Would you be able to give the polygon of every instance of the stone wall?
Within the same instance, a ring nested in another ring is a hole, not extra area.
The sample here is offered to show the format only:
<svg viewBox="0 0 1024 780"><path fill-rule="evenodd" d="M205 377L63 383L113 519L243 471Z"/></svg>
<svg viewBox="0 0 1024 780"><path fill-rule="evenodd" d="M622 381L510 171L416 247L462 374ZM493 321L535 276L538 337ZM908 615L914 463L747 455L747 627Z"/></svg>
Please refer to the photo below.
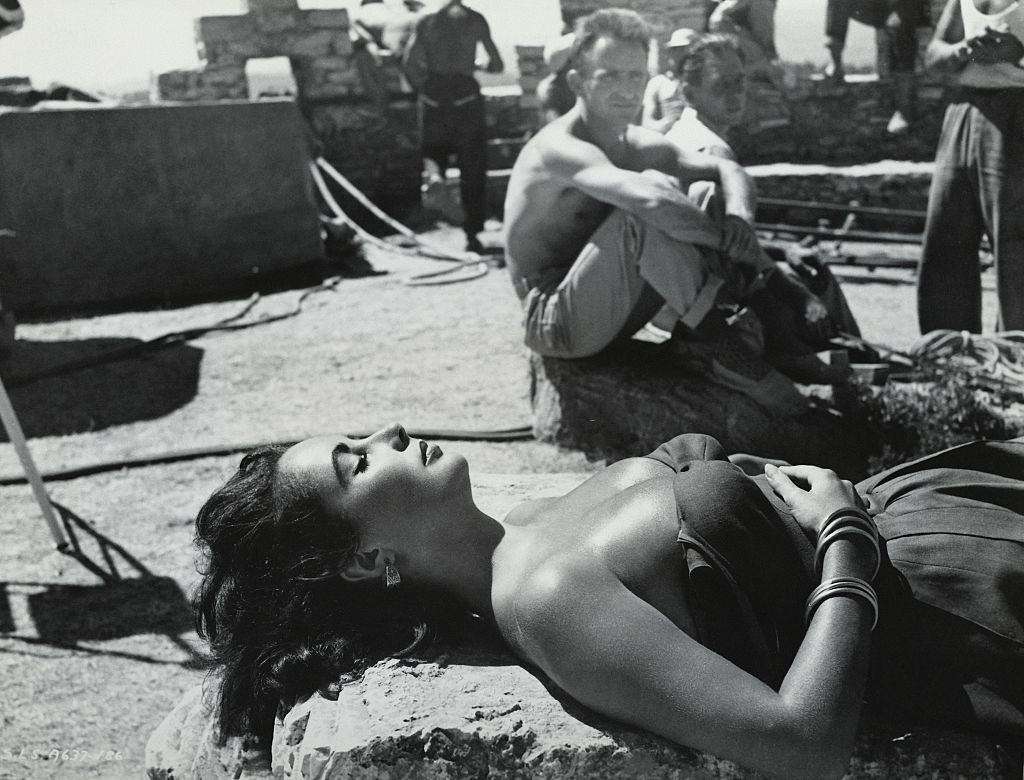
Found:
<svg viewBox="0 0 1024 780"><path fill-rule="evenodd" d="M195 21L196 41L203 64L200 68L160 74L154 86L157 99L167 101L248 100L245 63L252 58L283 56L290 60L297 87L297 100L309 126L311 146L383 206L399 213L418 202L420 178L419 139L415 98L404 86L395 56L375 60L364 50L353 48L349 35L349 19L345 9L299 9L297 0L247 0L245 15L201 17ZM743 163L753 165L783 161L843 165L889 159L930 160L934 154L947 96L943 83L922 76L918 96L919 116L910 133L893 137L884 131L892 109L891 84L874 76L858 76L839 86L811 77L808 68L790 67L783 91L760 82L751 86L747 127L735 132L734 145ZM540 46L518 46L519 90L490 91L486 99L491 170L510 168L524 142L540 125L535 86L547 71ZM561 0L562 16L568 22L599 7L615 4L636 8L652 23L662 43L676 26L704 27L706 0ZM489 213L500 214L500 203Z"/></svg>
<svg viewBox="0 0 1024 780"><path fill-rule="evenodd" d="M248 289L257 277L288 272L323 259L315 199L306 166L301 117L291 101L263 101L255 103L176 106L106 107L0 113L0 226L17 232L0 244L0 268L5 306L19 314L127 302L170 302Z"/></svg>
<svg viewBox="0 0 1024 780"><path fill-rule="evenodd" d="M731 140L741 162L748 165L784 162L847 165L885 160L933 160L950 89L944 81L926 74L920 74L917 92L917 115L910 132L899 135L887 134L886 127L894 108L891 82L874 74L850 76L845 84L838 85L814 76L805 69L794 68L781 89L763 82L751 82L748 87L748 105L745 125L733 131ZM518 107L518 134L526 121L539 121L535 85L548 73L540 46L521 46L516 48L519 60L521 95Z"/></svg>
<svg viewBox="0 0 1024 780"><path fill-rule="evenodd" d="M894 109L891 83L873 76L865 76L838 86L822 79L798 78L783 93L756 84L750 89L747 123L733 132L731 140L741 162L748 165L781 162L845 165L891 159L921 161L933 159L948 98L947 91L942 83L922 79L918 89L918 114L909 133L898 135L887 134L886 126Z"/></svg>
<svg viewBox="0 0 1024 780"><path fill-rule="evenodd" d="M249 59L284 56L289 59L298 91L296 98L310 128L312 151L320 153L374 199L399 207L418 201L420 177L419 140L414 96L404 88L396 59L389 55L376 62L368 51L352 46L346 9L299 9L297 0L245 0L246 13L240 15L199 17L195 23L195 37L202 66L193 70L180 70L159 74L154 85L156 101L200 101L245 100L249 98L245 66Z"/></svg>

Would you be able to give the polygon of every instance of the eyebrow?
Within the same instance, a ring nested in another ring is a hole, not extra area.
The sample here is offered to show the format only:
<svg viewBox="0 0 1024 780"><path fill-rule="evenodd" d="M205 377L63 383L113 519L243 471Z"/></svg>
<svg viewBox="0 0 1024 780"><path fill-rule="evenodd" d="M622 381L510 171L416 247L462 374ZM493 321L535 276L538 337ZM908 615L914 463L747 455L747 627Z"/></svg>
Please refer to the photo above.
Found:
<svg viewBox="0 0 1024 780"><path fill-rule="evenodd" d="M351 453L351 449L345 442L339 442L333 449L331 455L332 464L338 481L342 486L347 485L349 479L349 475L343 469L339 460L339 455L347 454Z"/></svg>

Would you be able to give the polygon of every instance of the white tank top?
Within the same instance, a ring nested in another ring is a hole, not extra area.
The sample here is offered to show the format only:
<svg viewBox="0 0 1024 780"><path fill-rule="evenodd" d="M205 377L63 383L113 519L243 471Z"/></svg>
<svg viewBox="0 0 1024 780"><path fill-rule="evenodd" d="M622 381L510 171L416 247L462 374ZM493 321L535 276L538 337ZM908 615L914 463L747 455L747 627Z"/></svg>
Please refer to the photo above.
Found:
<svg viewBox="0 0 1024 780"><path fill-rule="evenodd" d="M1012 34L1024 43L1024 2L1017 0L1001 12L993 14L984 14L977 10L974 0L960 0L961 12L966 39L983 33L986 26L1006 25ZM1017 64L999 62L992 64L968 63L959 75L959 83L965 86L984 88L1000 88L1015 87L1024 88L1024 68Z"/></svg>

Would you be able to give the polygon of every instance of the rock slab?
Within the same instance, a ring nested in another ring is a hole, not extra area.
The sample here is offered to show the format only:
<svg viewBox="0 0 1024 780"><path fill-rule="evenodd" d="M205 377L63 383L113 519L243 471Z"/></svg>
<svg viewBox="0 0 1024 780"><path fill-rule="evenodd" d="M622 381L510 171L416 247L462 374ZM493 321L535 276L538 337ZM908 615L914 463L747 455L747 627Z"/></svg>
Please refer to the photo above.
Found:
<svg viewBox="0 0 1024 780"><path fill-rule="evenodd" d="M709 381L697 367L682 366L663 346L633 340L584 360L566 360L529 354L529 365L534 437L585 452L590 458L616 460L626 456L645 454L675 435L692 432L709 434L719 440L728 452L745 452L784 460L830 467L845 475L863 474L870 445L862 432L812 398L810 409L796 416L773 414L748 396Z"/></svg>
<svg viewBox="0 0 1024 780"><path fill-rule="evenodd" d="M601 718L561 696L509 657L493 650L460 650L428 662L411 663L393 659L376 665L358 682L343 687L336 701L318 694L292 708L276 726L270 763L265 754L257 760L235 741L222 748L213 743L212 715L198 688L188 694L154 734L147 747L147 770L149 778L277 779L370 780L401 778L647 778L753 780L761 776L714 756L676 746L661 739ZM895 728L873 724L861 730L846 778L909 778L999 780L1009 776L1011 762L993 739L940 730Z"/></svg>

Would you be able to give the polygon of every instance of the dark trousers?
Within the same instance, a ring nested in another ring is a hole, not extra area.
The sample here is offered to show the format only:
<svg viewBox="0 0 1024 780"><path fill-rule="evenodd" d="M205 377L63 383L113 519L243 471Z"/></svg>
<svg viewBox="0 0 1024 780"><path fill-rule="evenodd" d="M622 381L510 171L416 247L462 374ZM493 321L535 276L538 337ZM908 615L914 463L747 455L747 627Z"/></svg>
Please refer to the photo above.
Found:
<svg viewBox="0 0 1024 780"><path fill-rule="evenodd" d="M1024 330L1024 88L1008 89L966 89L948 106L939 142L930 192L917 292L919 326L922 334L936 328L981 332L981 291L978 250L983 233L988 235L994 252L999 306L997 329L1002 330Z"/></svg>
<svg viewBox="0 0 1024 780"><path fill-rule="evenodd" d="M442 172L447 168L450 155L455 154L460 172L460 194L466 218L464 229L467 234L475 235L483 230L486 214L487 142L484 103L478 84L471 75L430 74L420 95L422 150L424 157L435 160Z"/></svg>
<svg viewBox="0 0 1024 780"><path fill-rule="evenodd" d="M825 36L843 47L851 18L863 24L873 27L885 36L884 47L892 72L914 72L918 48L916 29L926 23L925 0L828 0L826 9ZM887 25L887 21L895 13L896 25Z"/></svg>

